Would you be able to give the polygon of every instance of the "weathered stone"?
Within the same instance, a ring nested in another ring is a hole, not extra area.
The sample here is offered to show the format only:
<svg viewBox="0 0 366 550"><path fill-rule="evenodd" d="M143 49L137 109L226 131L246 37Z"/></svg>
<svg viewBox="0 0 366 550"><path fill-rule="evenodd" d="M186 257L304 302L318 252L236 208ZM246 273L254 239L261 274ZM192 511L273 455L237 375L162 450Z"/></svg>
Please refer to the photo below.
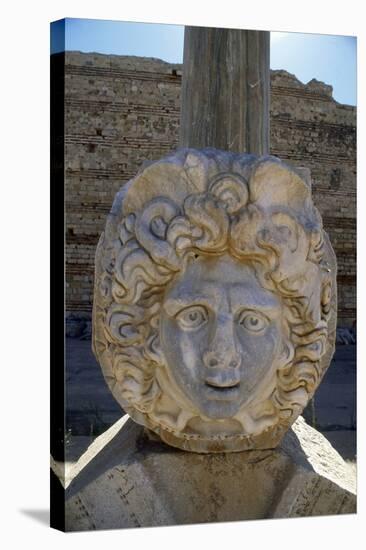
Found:
<svg viewBox="0 0 366 550"><path fill-rule="evenodd" d="M93 319L93 348L112 393L125 411L137 422L157 433L163 441L186 450L201 452L219 452L274 448L314 394L334 352L336 317L336 267L334 254L322 226L319 214L312 202L310 184L277 158L235 154L211 149L182 149L174 155L147 165L117 195L97 249Z"/></svg>
<svg viewBox="0 0 366 550"><path fill-rule="evenodd" d="M66 307L68 314L85 312L91 317L95 249L113 198L123 182L127 182L146 159L155 160L162 157L177 147L179 134L182 65L172 65L155 59L74 52L65 52L65 132L66 262ZM297 167L303 163L310 168L313 180L313 199L322 216L324 225L337 256L338 270L338 325L351 327L356 314L356 107L340 104L331 97L329 87L320 83L317 88L301 83L295 76L283 71L271 71L270 118L270 153L276 155ZM102 136L106 130L115 132L110 137ZM108 92L106 96L100 91L106 88Z"/></svg>
<svg viewBox="0 0 366 550"><path fill-rule="evenodd" d="M149 439L143 429L126 417L115 426L98 438L82 457L69 475L73 479L66 490L66 531L134 527L141 527L272 518L284 518L356 513L355 474L341 458L323 436L308 426L300 416L276 450L217 454L198 454L181 451Z"/></svg>
<svg viewBox="0 0 366 550"><path fill-rule="evenodd" d="M269 53L270 47L270 33L266 31L253 31L234 29L195 27L189 27L185 28L180 130L180 146L197 148L212 147L229 151L264 155L269 153L269 101L270 79Z"/></svg>
<svg viewBox="0 0 366 550"><path fill-rule="evenodd" d="M311 197L309 178L275 158L232 154L215 150L182 150L163 160L145 165L117 195L97 249L93 314L93 347L114 397L136 422L145 426L145 432L127 422L107 446L100 441L98 453L85 458L68 490L68 529L180 524L195 522L344 513L355 511L354 489L329 449L312 471L317 475L303 475L307 464L290 432L283 442L283 437L314 393L329 364L334 348L336 317L335 257ZM168 460L153 458L152 445L164 456L162 441L178 448L208 455L188 454L167 449ZM107 86L99 88L102 95L114 101L115 90ZM106 128L96 134L105 140L114 139L116 134ZM307 433L302 446L312 456ZM140 513L142 501L149 504L149 513ZM168 82L160 82L158 88L164 96ZM132 129L136 118L127 114L126 118ZM316 151L311 142L306 151L312 155ZM120 473L124 488L113 478ZM90 142L89 149L92 154L98 144ZM317 95L322 87L311 83ZM139 90L132 81L131 93Z"/></svg>

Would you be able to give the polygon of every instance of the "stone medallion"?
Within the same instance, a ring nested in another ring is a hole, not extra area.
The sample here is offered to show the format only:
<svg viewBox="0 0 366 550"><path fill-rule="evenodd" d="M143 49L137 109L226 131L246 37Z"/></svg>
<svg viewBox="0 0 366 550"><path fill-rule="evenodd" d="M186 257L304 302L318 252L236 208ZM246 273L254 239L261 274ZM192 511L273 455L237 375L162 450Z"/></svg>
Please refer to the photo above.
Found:
<svg viewBox="0 0 366 550"><path fill-rule="evenodd" d="M148 164L117 193L96 253L93 317L93 348L114 397L132 418L159 436L164 442L188 451L217 452L269 449L275 448L312 397L330 362L334 349L336 318L336 260L318 212L313 205L310 184L298 172L273 156L258 157L209 149L181 149L171 156Z"/></svg>

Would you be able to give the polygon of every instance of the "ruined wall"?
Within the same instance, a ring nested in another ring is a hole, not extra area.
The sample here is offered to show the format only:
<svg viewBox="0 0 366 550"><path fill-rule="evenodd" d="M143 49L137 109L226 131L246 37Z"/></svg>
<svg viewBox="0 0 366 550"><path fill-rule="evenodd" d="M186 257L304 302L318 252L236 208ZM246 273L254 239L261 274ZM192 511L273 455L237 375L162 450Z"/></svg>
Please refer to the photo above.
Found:
<svg viewBox="0 0 366 550"><path fill-rule="evenodd" d="M117 190L134 175L144 160L157 159L175 149L178 143L180 105L181 65L173 65L154 59L68 52L66 56L65 93L66 257L66 312L82 316L90 314L92 303L93 273L95 247L105 224L105 219ZM351 325L355 318L356 188L356 109L333 101L331 87L316 81L304 85L286 71L271 71L271 153L295 165L309 166L312 174L314 202L318 207L338 258L339 325Z"/></svg>

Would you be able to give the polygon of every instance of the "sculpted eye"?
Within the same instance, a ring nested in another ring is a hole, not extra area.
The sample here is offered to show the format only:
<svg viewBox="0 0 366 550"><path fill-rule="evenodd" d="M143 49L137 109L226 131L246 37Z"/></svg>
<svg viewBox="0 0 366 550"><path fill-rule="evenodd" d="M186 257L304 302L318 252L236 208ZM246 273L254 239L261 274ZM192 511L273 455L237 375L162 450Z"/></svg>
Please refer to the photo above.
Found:
<svg viewBox="0 0 366 550"><path fill-rule="evenodd" d="M261 332L265 328L266 328L269 322L267 318L262 314L257 312L251 311L245 311L240 314L239 319L239 324L249 331L254 332Z"/></svg>
<svg viewBox="0 0 366 550"><path fill-rule="evenodd" d="M176 314L176 318L180 326L185 329L195 329L200 327L208 320L208 315L206 309L202 306L191 306L183 310Z"/></svg>

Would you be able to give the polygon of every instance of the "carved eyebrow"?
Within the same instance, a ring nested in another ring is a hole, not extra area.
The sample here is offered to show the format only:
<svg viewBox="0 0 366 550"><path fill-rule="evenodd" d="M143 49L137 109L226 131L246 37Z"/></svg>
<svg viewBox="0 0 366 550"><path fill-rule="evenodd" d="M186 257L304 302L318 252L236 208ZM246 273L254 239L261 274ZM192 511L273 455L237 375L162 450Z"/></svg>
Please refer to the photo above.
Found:
<svg viewBox="0 0 366 550"><path fill-rule="evenodd" d="M239 308L241 310L256 311L270 311L277 310L281 304L272 302L249 300L242 301L233 301L233 305L236 312Z"/></svg>
<svg viewBox="0 0 366 550"><path fill-rule="evenodd" d="M279 311L280 304L277 298L266 293L258 292L254 294L248 289L243 288L242 284L233 284L231 289L227 298L229 301L229 308L233 313L243 309L263 311L263 313L273 314ZM210 293L210 284L207 282L205 291L183 288L181 292L177 291L175 296L169 296L163 304L163 308L169 316L174 316L181 310L190 306L197 305L202 305L215 311L220 307L220 297L215 291L216 287L215 285Z"/></svg>
<svg viewBox="0 0 366 550"><path fill-rule="evenodd" d="M231 309L232 313L236 316L240 316L243 312L253 313L253 314L257 313L261 314L270 319L274 319L280 316L282 310L281 305L277 302L270 300L271 301L261 300L242 300L244 301L238 300L240 301L232 301Z"/></svg>
<svg viewBox="0 0 366 550"><path fill-rule="evenodd" d="M163 307L166 312L171 316L175 315L179 311L190 306L197 305L204 305L208 307L212 307L215 302L206 295L196 294L189 294L181 297L178 296L174 298L173 297L169 298L164 302Z"/></svg>
<svg viewBox="0 0 366 550"><path fill-rule="evenodd" d="M281 304L277 298L266 293L266 294L259 292L254 295L249 292L243 292L243 290L234 287L230 295L231 308L234 310L242 309L265 311L263 312L277 311Z"/></svg>

